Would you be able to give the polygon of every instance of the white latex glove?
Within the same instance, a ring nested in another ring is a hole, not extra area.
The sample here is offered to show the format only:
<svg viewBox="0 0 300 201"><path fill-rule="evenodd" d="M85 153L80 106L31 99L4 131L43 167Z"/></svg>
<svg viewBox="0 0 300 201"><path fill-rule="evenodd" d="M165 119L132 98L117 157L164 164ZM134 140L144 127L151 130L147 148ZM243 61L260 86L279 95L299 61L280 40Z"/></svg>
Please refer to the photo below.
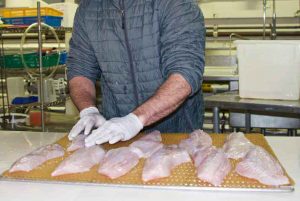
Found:
<svg viewBox="0 0 300 201"><path fill-rule="evenodd" d="M80 113L80 119L73 127L69 133L68 137L70 141L71 140L72 140L83 131L84 131L84 135L88 135L91 131L93 128L97 128L104 124L106 120L99 112L99 110L95 107L90 107L83 109Z"/></svg>
<svg viewBox="0 0 300 201"><path fill-rule="evenodd" d="M113 144L121 140L121 141L125 141L130 139L137 135L143 128L143 124L142 123L136 115L132 113L131 113L127 115L127 116L119 118L113 118L107 121L100 127L92 132L85 140L85 146L88 147L92 146L96 144L101 144L107 142L111 144Z"/></svg>

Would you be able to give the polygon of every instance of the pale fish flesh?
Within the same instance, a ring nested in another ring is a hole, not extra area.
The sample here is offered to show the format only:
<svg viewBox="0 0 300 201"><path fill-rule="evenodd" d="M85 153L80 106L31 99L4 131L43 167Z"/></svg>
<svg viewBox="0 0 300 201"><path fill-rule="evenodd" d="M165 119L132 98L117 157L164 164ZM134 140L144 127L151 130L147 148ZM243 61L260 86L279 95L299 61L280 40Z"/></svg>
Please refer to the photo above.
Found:
<svg viewBox="0 0 300 201"><path fill-rule="evenodd" d="M54 145L48 145L41 147L26 155L22 157L13 164L9 171L10 172L23 171L28 172L36 168L48 160L60 157L61 157L65 154L63 147L57 144L52 144Z"/></svg>
<svg viewBox="0 0 300 201"><path fill-rule="evenodd" d="M147 158L151 156L154 153L163 147L163 145L161 142L162 140L161 135L159 131L154 131L148 134L147 134L138 140L132 143L131 143L129 147L132 147L137 148L136 153L142 158Z"/></svg>
<svg viewBox="0 0 300 201"><path fill-rule="evenodd" d="M222 149L213 149L208 151L211 152L207 154L207 155L198 166L197 169L197 177L202 180L212 184L212 185L216 186L220 186L222 183L225 177L227 176L231 169L231 165L229 160Z"/></svg>
<svg viewBox="0 0 300 201"><path fill-rule="evenodd" d="M205 146L206 147L212 146L212 141L211 137L207 133L202 130L198 130L200 129L196 130L191 133L190 134L188 139L186 139L182 140L179 144L179 147L182 148L186 149L190 155L193 155L197 150L198 149Z"/></svg>
<svg viewBox="0 0 300 201"><path fill-rule="evenodd" d="M76 173L80 173L89 171L92 167L100 163L101 161L104 157L105 153L104 149L100 146L99 145L95 145L91 147L86 147L79 149L67 158L61 162L59 166L52 172L51 176L56 176L60 175Z"/></svg>
<svg viewBox="0 0 300 201"><path fill-rule="evenodd" d="M287 184L289 183L289 179L284 175L284 172L281 166L278 161L265 150L262 147L256 146L254 148L250 150L243 160L239 163L238 164L236 168L236 172L240 175L248 178L255 179L262 183L263 184L276 186L281 185Z"/></svg>
<svg viewBox="0 0 300 201"><path fill-rule="evenodd" d="M153 155L146 159L145 165L143 169L142 176L142 180L146 182L151 180L170 176L173 169L181 164L189 162L191 162L190 156L186 150L178 147L175 145L171 145L173 146L166 146L153 154Z"/></svg>
<svg viewBox="0 0 300 201"><path fill-rule="evenodd" d="M109 150L106 154L98 170L99 173L107 176L112 179L114 179L124 175L127 173L138 164L139 160L140 157L135 152L135 148L125 147L120 147L122 148L113 149Z"/></svg>
<svg viewBox="0 0 300 201"><path fill-rule="evenodd" d="M81 148L85 147L85 140L84 142L86 135L80 134L82 135L78 135L75 139L73 139L70 145L67 149L68 152L74 151Z"/></svg>
<svg viewBox="0 0 300 201"><path fill-rule="evenodd" d="M223 144L223 149L225 153L228 158L237 159L245 157L245 156L254 145L248 140L242 132L237 132L239 133L234 132L227 136L227 138L224 145Z"/></svg>

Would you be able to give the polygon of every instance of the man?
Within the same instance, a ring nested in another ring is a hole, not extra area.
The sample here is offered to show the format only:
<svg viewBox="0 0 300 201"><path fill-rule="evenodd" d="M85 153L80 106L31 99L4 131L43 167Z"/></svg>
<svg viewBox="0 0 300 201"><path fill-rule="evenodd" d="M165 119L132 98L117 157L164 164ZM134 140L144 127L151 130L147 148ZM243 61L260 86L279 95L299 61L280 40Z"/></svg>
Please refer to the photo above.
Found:
<svg viewBox="0 0 300 201"><path fill-rule="evenodd" d="M80 119L70 132L69 136L71 140L81 132L88 136L85 141L87 147L105 142L114 143L131 139L143 129L148 131L156 129L162 132L190 132L195 129L202 128L204 107L201 87L204 64L205 32L203 15L194 0L83 0L80 5L75 16L73 34L70 43L70 51L68 61L68 75L70 94L74 103L80 111ZM95 81L100 78L102 94L102 107L101 114L96 107L95 98Z"/></svg>

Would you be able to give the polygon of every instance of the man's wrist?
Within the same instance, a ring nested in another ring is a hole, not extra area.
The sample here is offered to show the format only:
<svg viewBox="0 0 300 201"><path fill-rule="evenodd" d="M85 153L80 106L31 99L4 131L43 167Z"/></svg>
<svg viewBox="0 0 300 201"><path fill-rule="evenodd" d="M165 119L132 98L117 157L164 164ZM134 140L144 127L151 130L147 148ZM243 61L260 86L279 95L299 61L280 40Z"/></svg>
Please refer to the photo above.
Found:
<svg viewBox="0 0 300 201"><path fill-rule="evenodd" d="M143 128L146 124L147 120L146 115L143 114L137 110L133 111L132 114L134 114L139 120L143 126Z"/></svg>

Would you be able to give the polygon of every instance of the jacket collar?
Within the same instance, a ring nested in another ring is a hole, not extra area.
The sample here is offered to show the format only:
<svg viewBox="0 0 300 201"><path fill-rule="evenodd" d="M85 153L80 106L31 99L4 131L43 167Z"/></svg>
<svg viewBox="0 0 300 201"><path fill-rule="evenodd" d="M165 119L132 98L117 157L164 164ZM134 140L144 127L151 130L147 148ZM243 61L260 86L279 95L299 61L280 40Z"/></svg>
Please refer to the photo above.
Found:
<svg viewBox="0 0 300 201"><path fill-rule="evenodd" d="M126 11L127 10L132 6L135 1L139 1L137 0L110 0L114 6L120 10L123 9ZM122 8L122 4L124 3L124 8Z"/></svg>

